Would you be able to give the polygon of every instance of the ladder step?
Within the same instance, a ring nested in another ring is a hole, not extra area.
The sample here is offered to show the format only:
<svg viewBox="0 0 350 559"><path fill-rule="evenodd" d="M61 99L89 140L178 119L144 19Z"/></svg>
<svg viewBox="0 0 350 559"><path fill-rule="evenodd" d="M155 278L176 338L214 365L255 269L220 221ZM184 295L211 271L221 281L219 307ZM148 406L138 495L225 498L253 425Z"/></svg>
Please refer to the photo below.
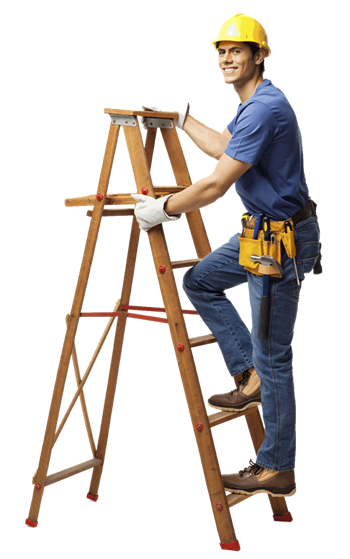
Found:
<svg viewBox="0 0 350 559"><path fill-rule="evenodd" d="M208 416L209 422L210 427L213 427L239 417L248 415L256 411L257 407L258 406L254 406L243 411L237 412L231 412L221 411L217 413Z"/></svg>
<svg viewBox="0 0 350 559"><path fill-rule="evenodd" d="M103 204L108 205L134 205L137 203L133 197L132 198L132 193L118 193L116 194L107 194ZM81 197L73 198L69 198L65 199L65 207L90 206L94 206L100 203L100 200L97 200L97 194L90 194L90 195ZM181 186L171 187L163 186L154 188L154 192L157 197L163 196L172 193L180 192L189 187L179 185ZM119 213L114 215L120 215Z"/></svg>
<svg viewBox="0 0 350 559"><path fill-rule="evenodd" d="M132 209L122 209L118 210L105 210L101 213L103 217L110 216L133 216L134 214L134 210ZM86 215L89 217L92 217L92 210L88 210Z"/></svg>
<svg viewBox="0 0 350 559"><path fill-rule="evenodd" d="M207 335L200 336L192 338L189 339L191 348L216 342L217 341L215 337L211 334L207 334Z"/></svg>
<svg viewBox="0 0 350 559"><path fill-rule="evenodd" d="M180 268L185 267L191 267L199 263L202 259L200 258L198 259L190 259L186 260L176 261L171 262L171 265L172 269Z"/></svg>
<svg viewBox="0 0 350 559"><path fill-rule="evenodd" d="M228 506L231 507L245 500L246 499L251 497L251 495L243 495L231 493L230 494L226 496Z"/></svg>
<svg viewBox="0 0 350 559"><path fill-rule="evenodd" d="M102 464L102 460L95 458L85 462L53 474L46 477L45 486L47 486L67 478L96 466Z"/></svg>

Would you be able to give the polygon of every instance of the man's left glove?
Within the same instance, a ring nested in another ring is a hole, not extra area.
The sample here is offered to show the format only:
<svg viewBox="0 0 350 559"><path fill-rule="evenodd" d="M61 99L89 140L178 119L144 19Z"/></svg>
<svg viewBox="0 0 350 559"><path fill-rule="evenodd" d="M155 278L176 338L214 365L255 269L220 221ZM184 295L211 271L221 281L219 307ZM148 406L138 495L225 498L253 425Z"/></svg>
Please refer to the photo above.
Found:
<svg viewBox="0 0 350 559"><path fill-rule="evenodd" d="M144 105L141 107L145 111L149 110L155 112L173 112L178 113L179 117L178 119L174 119L175 126L183 130L184 123L189 112L190 106L188 102L186 104L182 104L178 110L170 109L160 109L154 106ZM141 117L141 122L143 127L147 129L147 126L145 121L145 117Z"/></svg>
<svg viewBox="0 0 350 559"><path fill-rule="evenodd" d="M174 194L172 194L156 199L150 196L139 194L130 194L138 202L135 206L134 213L141 229L146 232L157 225L164 222L176 220L180 218L182 214L179 214L170 216L165 212L164 208L166 201Z"/></svg>

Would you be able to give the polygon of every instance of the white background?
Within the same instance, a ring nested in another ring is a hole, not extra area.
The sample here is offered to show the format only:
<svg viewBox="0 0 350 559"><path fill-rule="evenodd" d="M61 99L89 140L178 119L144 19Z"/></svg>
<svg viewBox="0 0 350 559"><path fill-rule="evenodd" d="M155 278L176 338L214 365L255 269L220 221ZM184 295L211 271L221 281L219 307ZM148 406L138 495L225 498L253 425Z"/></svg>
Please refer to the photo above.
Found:
<svg viewBox="0 0 350 559"><path fill-rule="evenodd" d="M318 204L323 246L323 276L308 276L302 290L293 348L297 410L297 494L287 501L295 521L291 523L274 523L267 495L259 495L231 509L242 557L294 558L296 554L345 557L348 462L347 429L348 413L348 264L345 236L348 232L348 97L347 15L340 2L220 1L135 2L74 0L24 2L13 0L1 9L2 96L1 109L2 259L2 441L1 542L6 558L111 557L222 557L169 331L166 324L128 320L105 466L96 505L85 498L90 482L90 470L46 489L36 530L24 526L32 495L31 478L37 467L65 329L65 315L70 311L89 224L85 208L64 208L64 198L95 194L110 121L103 108L139 109L145 101L173 111L188 100L194 117L220 132L234 118L239 101L232 87L225 85L217 65L217 54L211 44L224 21L239 11L260 21L267 31L272 54L266 61L265 76L285 93L296 113L303 137L306 176L311 195ZM121 292L131 218L113 218L102 222L83 311L111 311ZM244 468L255 455L244 420L217 426L213 432L222 471L228 474ZM201 210L213 250L238 231L243 208L233 186L220 201ZM78 402L52 454L50 473L90 459L90 451ZM147 236L142 232L130 304L163 307ZM217 344L193 350L205 400L213 394L234 388ZM87 383L86 396L94 434L97 441L112 346L112 331ZM105 326L106 319L80 320L76 343L82 375ZM196 257L184 215L180 221L163 225L172 260ZM121 132L108 192L136 192L124 138ZM180 137L193 182L211 173L215 164L180 131ZM175 185L162 142L158 139L152 174L154 185ZM227 293L249 326L250 311L246 286ZM186 317L190 337L209 332L199 316ZM70 367L63 403L63 413L75 389L74 372ZM175 271L182 307L192 308L181 286L184 269Z"/></svg>

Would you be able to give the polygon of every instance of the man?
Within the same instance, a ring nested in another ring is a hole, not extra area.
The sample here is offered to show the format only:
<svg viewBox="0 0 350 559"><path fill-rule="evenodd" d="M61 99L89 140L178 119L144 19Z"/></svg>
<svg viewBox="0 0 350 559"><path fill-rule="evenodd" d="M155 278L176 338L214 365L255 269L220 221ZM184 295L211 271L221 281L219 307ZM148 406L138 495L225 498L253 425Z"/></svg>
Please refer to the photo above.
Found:
<svg viewBox="0 0 350 559"><path fill-rule="evenodd" d="M179 219L182 214L208 205L224 195L233 183L250 216L243 217L243 235L236 234L225 244L212 252L184 275L183 288L194 306L217 340L231 376L242 375L238 388L226 394L213 395L208 401L212 407L227 411L239 411L262 403L265 431L265 439L258 452L256 462L238 473L223 476L225 490L250 495L261 491L274 495L288 496L295 494L295 404L291 345L301 286L306 274L316 266L315 272L320 273L320 248L316 206L310 199L304 174L301 138L295 114L283 93L263 77L264 59L271 53L265 31L257 21L238 13L225 22L214 44L218 51L219 67L227 84L232 84L240 99L237 114L221 134L207 127L188 114L188 106L181 110L176 125L185 131L201 150L219 161L213 173L179 193L157 199L136 194L135 214L142 229L146 231L159 223ZM258 245L263 250L276 250L284 270L283 277L271 276L268 286L268 324L267 337L258 335L260 308L264 279L256 266L249 270L238 262L248 235L253 244L252 255ZM252 329L250 333L224 291L244 282L248 283L252 315ZM257 239L265 239L258 228L253 232L248 229L254 227L260 214L274 233L267 232L267 243ZM287 236L293 246L287 245Z"/></svg>

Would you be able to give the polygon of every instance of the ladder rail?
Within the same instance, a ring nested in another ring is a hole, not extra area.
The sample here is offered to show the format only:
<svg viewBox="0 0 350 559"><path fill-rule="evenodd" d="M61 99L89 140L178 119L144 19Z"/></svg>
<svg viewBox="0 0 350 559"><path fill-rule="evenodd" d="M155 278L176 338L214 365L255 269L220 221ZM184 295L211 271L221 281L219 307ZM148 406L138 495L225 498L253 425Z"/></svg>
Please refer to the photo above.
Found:
<svg viewBox="0 0 350 559"><path fill-rule="evenodd" d="M66 332L54 388L39 464L36 478L41 487L40 491L34 488L28 519L29 523L36 523L38 517L50 460L53 442L56 430L59 412L74 341L87 285L104 206L102 199L101 205L95 206L89 229L81 266L71 312L71 317ZM98 188L98 192L106 195L116 147L119 133L119 127L111 124L109 131Z"/></svg>

